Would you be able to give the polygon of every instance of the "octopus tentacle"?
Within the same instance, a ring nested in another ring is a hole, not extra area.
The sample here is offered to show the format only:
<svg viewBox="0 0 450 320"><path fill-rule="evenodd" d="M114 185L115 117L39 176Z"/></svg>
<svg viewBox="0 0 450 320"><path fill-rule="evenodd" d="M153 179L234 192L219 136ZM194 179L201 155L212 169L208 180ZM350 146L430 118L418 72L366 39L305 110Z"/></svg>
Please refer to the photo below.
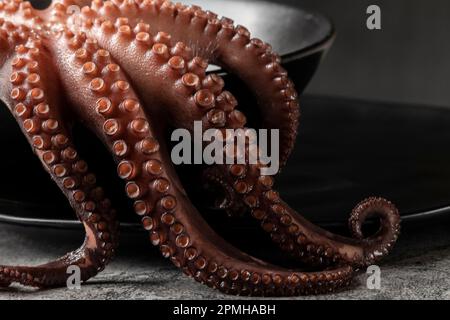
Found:
<svg viewBox="0 0 450 320"><path fill-rule="evenodd" d="M353 211L349 220L351 230L356 238L348 238L333 234L312 224L284 203L277 192L273 188L274 181L272 177L261 175L260 165L232 165L226 170L219 167L213 167L207 170L206 175L208 179L221 181L221 184L230 185L234 187L235 196L241 198L241 202L245 203L254 218L260 222L262 229L271 235L272 240L278 244L281 248L310 265L329 265L335 263L342 263L349 264L355 267L361 267L369 265L379 260L389 253L396 241L400 230L400 216L394 205L385 199L379 198L369 198L357 205ZM380 230L373 235L367 238L362 235L361 226L369 216L380 218Z"/></svg>
<svg viewBox="0 0 450 320"><path fill-rule="evenodd" d="M41 161L44 167L66 196L84 226L86 233L85 241L80 248L52 262L35 267L15 266L0 266L0 282L5 286L15 282L30 286L41 287L58 286L65 285L68 277L67 270L69 266L79 266L81 273L81 280L84 281L101 271L113 256L118 240L118 224L115 219L115 213L111 208L110 201L104 197L102 189L96 186L96 176L88 172L87 164L79 156L70 138L69 133L64 124L64 116L62 108L62 104L57 95L57 88L50 88L49 84L57 85L58 81L46 71L46 66L52 65L40 40L32 39L26 45L17 45L15 55L3 70L11 73L9 87L10 93L9 100L14 107L11 111L16 118L34 151Z"/></svg>
<svg viewBox="0 0 450 320"><path fill-rule="evenodd" d="M311 264L325 265L336 269L316 272L305 272L284 269L258 260L234 248L213 232L190 202L170 160L168 147L163 138L171 127L193 129L195 121L202 120L203 129L245 128L246 116L236 108L237 102L231 93L224 91L224 81L220 76L207 73L208 61L220 65L241 78L254 93L267 128L282 128L282 165L286 161L295 140L299 111L296 92L277 56L268 45L257 39L251 39L247 30L196 6L189 7L160 0L133 0L95 1L80 10L69 10L69 6L87 4L85 0L56 0L52 7L43 11L34 10L29 3L18 0L0 1L0 56L1 74L11 74L10 83L4 86L10 93L1 92L2 98L15 114L25 134L46 168L69 199L86 230L86 241L80 249L54 262L38 267L0 267L0 285L8 285L14 281L37 286L61 285L66 277L64 268L74 263L81 267L83 280L102 269L114 252L117 241L117 224L109 202L95 185L95 177L87 173L87 165L80 159L70 139L71 116L81 119L104 143L114 156L119 176L126 181L125 189L154 245L158 245L163 255L197 280L228 293L260 295L286 295L327 292L349 284L355 269L375 261L386 254L396 240L399 230L399 216L395 207L384 199L372 198L358 205L352 213L349 224L355 240L334 235L311 224L284 203L273 188L273 179L262 175L260 164L216 165L207 171L207 175L224 186L237 204L246 206L281 247ZM364 239L361 228L364 219L374 215L381 218L381 229L374 235ZM64 109L62 98L57 93L60 86L70 104ZM43 65L57 69L55 74L40 72ZM248 144L243 153L258 152L258 148ZM24 45L31 34L33 39Z"/></svg>
<svg viewBox="0 0 450 320"><path fill-rule="evenodd" d="M80 8L91 4L92 0L53 0L51 4L53 6L57 5L59 6L61 4L67 7L71 5L74 5L80 7Z"/></svg>
<svg viewBox="0 0 450 320"><path fill-rule="evenodd" d="M139 74L140 70L148 70L139 77L134 77L134 83L143 96L146 106L159 105L168 106L163 111L170 114L169 120L170 126L192 129L194 120L203 119L204 128L243 128L246 120L244 115L235 109L236 103L230 92L222 92L223 85L212 86L206 73L206 63L198 57L192 58L193 53L188 50L184 44L180 43L173 44L170 35L150 30L150 25L140 24L133 29L128 19L120 18L114 21L102 19L86 19L85 30L94 37L117 58L124 69L130 74ZM241 185L244 177L247 189L240 193L242 203L246 203L247 193L252 191L251 197L256 197L261 205L258 209L266 214L263 228L271 233L273 239L281 238L290 239L279 243L296 256L308 261L314 258L318 264L327 264L337 261L356 266L366 265L385 256L396 241L399 231L399 214L393 205L381 199L365 201L363 206L358 206L351 218L353 229L362 224L364 216L361 212L371 210L382 218L381 231L374 236L366 239L352 239L335 235L313 225L281 201L277 192L270 187L266 190L257 187L262 179L270 180L270 177L261 177L258 166L250 165L242 172L249 172L247 176L233 176L228 172L223 172L230 177L226 183L232 186ZM274 209L281 211L290 224L279 220L280 213ZM122 58L131 55L142 57L136 61ZM84 11L85 16L92 16L96 14L89 9ZM221 78L216 75L214 83L222 83ZM299 233L295 236L289 230L298 229ZM148 89L148 83L159 83ZM200 70L192 70L193 65L198 69L200 63ZM179 113L183 108L186 113ZM249 206L250 211L256 209ZM154 114L161 111L153 110Z"/></svg>
<svg viewBox="0 0 450 320"><path fill-rule="evenodd" d="M10 0L5 1L0 1L0 18L8 23L13 23L29 29L40 28L43 21L36 13L36 10L32 6L30 2L26 1Z"/></svg>
<svg viewBox="0 0 450 320"><path fill-rule="evenodd" d="M10 20L4 18L1 13L2 13L0 8L0 65L2 69L6 62L10 57L11 54L14 54L14 50L15 46L26 43L30 35L30 28L23 24L17 24Z"/></svg>
<svg viewBox="0 0 450 320"><path fill-rule="evenodd" d="M262 117L262 127L272 129L280 129L280 165L284 166L293 148L296 139L299 116L299 108L295 86L289 79L286 71L280 66L280 57L272 51L271 46L258 39L252 39L249 31L244 26L234 26L233 21L226 18L219 19L217 15L211 12L207 12L196 6L187 6L159 0L149 1L138 0L134 1L121 1L104 3L99 1L93 1L91 10L85 9L82 13L86 19L100 19L104 18L114 21L124 16L132 29L142 22L150 24L152 32L164 32L170 37L172 42L184 47L188 46L195 56L199 56L213 64L219 65L231 73L241 78L253 93L257 101L258 110ZM211 86L223 86L222 80L214 74L204 80Z"/></svg>
<svg viewBox="0 0 450 320"><path fill-rule="evenodd" d="M232 247L215 234L192 206L173 172L165 145L160 143L156 137L155 125L151 124L147 115L152 110L143 106L124 72L120 70L108 51L99 47L96 41L88 37L79 43L78 48L73 48L73 62L69 66L72 77L63 79L66 86L70 86L76 83L83 85L83 94L72 97L82 109L80 115L85 121L93 124L94 130L112 153L118 165L118 175L127 182L125 189L128 197L134 201L134 209L141 218L144 228L150 232L150 239L153 244L159 246L161 253L187 274L193 276L196 280L217 288L225 292L258 295L286 295L327 292L348 284L352 277L353 269L347 266L321 272L305 273L272 266L249 256ZM62 39L61 44L72 42ZM158 67L164 68L166 61ZM159 59L157 54L152 59Z"/></svg>

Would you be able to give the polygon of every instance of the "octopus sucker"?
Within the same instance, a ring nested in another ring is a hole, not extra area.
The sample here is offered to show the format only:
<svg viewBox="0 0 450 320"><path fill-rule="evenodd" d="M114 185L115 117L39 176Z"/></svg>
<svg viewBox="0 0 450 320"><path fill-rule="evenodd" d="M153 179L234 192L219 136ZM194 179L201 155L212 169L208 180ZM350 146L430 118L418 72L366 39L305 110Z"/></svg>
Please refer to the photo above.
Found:
<svg viewBox="0 0 450 320"><path fill-rule="evenodd" d="M202 10L198 7L172 6L167 2L150 1L152 9L140 1L136 1L141 6L134 16L127 15L120 6L115 6L115 10L107 10L92 6L93 10L100 16L113 21L126 16L131 27L143 22L152 26L151 30L163 30L170 34L173 42L183 42L190 46L196 54L212 63L221 66L230 72L239 76L249 87L254 94L258 102L257 107L263 118L262 127L280 129L281 152L280 159L281 165L285 164L293 148L297 134L299 110L293 83L287 79L283 81L287 74L280 64L280 57L274 53L269 45L258 39L251 39L249 31L243 26L234 26L233 21L227 18L217 19L217 15ZM266 88L263 93L258 89L262 87Z"/></svg>
<svg viewBox="0 0 450 320"><path fill-rule="evenodd" d="M52 262L34 267L8 266L0 266L0 283L6 285L16 282L29 286L40 287L65 286L67 279L67 267L72 266L79 266L81 273L81 280L86 280L103 270L114 254L118 241L118 223L115 218L115 211L108 206L109 200L103 196L101 188L96 185L95 175L89 172L87 165L79 156L66 128L63 113L62 102L54 85L58 83L48 70L51 65L50 59L41 41L30 35L27 44L16 46L14 58L4 64L3 68L11 68L9 105L13 106L12 111L35 152L48 172L69 200L78 217L85 227L86 237L82 247Z"/></svg>
<svg viewBox="0 0 450 320"><path fill-rule="evenodd" d="M132 124L137 118L150 124L152 119L147 117L143 110L139 108L132 117L126 112L116 113L114 120L115 126L113 137L109 129L105 129L105 125L110 119L97 118L103 125L96 125L100 130L96 133L105 141L111 152L115 155L114 145L117 138L126 138L128 144L138 146L118 163L118 173L121 178L131 181L126 184L127 195L134 201L134 207L138 215L143 216L142 223L145 229L150 232L150 241L159 247L164 257L170 258L175 265L188 269L190 274L199 281L209 284L227 293L241 293L243 281L236 277L229 278L229 269L233 274L246 270L253 275L253 282L246 283L244 292L255 295L272 295L272 290L294 294L326 292L347 284L353 271L350 266L320 272L310 273L297 272L268 265L238 251L225 243L210 229L201 216L183 195L170 182L171 178L167 173L166 166L170 165L170 160L159 150L149 155L142 155L141 139L156 140L155 133L149 127L143 132L134 129ZM89 114L89 110L100 101L108 100L116 111L123 102L131 100L140 103L136 94L128 85L126 91L117 96L114 91L114 84L120 81L126 82L126 75L119 71L116 79L103 78L101 91L93 89L91 85L92 81L98 79L84 73L81 63L71 68L79 70L77 77L72 80L84 84L94 95L84 95L78 106L82 109L81 114ZM320 279L329 279L320 281L320 288L308 289L308 284ZM274 278L269 285L259 281L263 275ZM206 270L209 263L218 264L216 273ZM152 172L148 165L156 160L160 167ZM137 168L146 168L147 174L136 173ZM296 283L288 291L284 290L292 282ZM119 128L127 128L132 129L127 133ZM83 121L94 121L91 117ZM87 60L93 59L88 53ZM70 74L76 74L74 69ZM68 87L73 82L67 82ZM100 64L99 69L105 67Z"/></svg>
<svg viewBox="0 0 450 320"><path fill-rule="evenodd" d="M114 210L85 162L81 159L73 142L71 128L74 121L81 121L103 142L117 164L116 174L123 180L124 189L152 244L159 247L162 255L195 280L229 294L264 296L285 296L326 293L349 285L356 270L379 260L389 253L399 234L400 219L395 205L381 198L370 198L357 205L351 215L349 223L353 238L347 238L330 233L310 223L286 204L274 188L274 177L262 175L263 164L213 165L204 170L204 178L224 188L227 199L220 204L231 213L245 208L280 247L305 264L317 267L315 273L287 269L269 264L248 255L230 245L213 231L190 201L171 161L165 134L171 128L193 129L195 121L201 121L203 129L245 129L247 117L238 107L238 102L231 92L224 91L225 82L219 75L207 73L208 63L216 64L242 79L258 102L254 107L262 114L261 128L281 129L281 165L285 164L296 140L299 112L298 95L272 46L252 37L244 26L235 26L233 21L197 7L150 0L106 1L55 0L50 8L39 12L21 1L0 1L1 74L7 76L1 96L16 119L44 167L65 194L86 230L86 239L81 248L56 261L37 267L0 267L0 285L7 286L15 282L38 287L65 286L67 266L76 265L82 270L82 280L86 280L103 269L113 256L118 243L118 224ZM368 217L380 217L380 229L374 236L364 237L361 226ZM257 146L247 143L244 153L260 152ZM78 5L81 10L68 10L71 5Z"/></svg>

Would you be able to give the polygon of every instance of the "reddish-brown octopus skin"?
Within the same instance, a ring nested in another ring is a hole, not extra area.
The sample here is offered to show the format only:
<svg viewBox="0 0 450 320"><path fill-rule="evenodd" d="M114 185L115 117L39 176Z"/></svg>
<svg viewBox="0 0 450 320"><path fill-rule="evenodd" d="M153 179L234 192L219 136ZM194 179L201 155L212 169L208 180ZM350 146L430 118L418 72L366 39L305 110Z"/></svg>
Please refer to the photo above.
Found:
<svg viewBox="0 0 450 320"><path fill-rule="evenodd" d="M223 90L224 84L220 76L207 74L208 61L217 64L242 78L256 97L266 127L281 129L283 138L281 161L285 162L295 141L298 113L297 96L293 85L280 65L278 56L263 41L251 39L248 31L199 8L153 0L77 1L56 1L46 11L36 11L26 1L0 1L0 26L2 98L13 113L35 152L49 173L67 197L86 229L86 241L80 249L59 260L37 267L0 266L0 285L8 285L14 282L41 287L64 285L67 278L66 270L69 265L79 265L84 281L102 269L113 255L117 242L118 230L114 212L100 188L96 187L95 177L87 171L87 164L80 159L72 142L70 129L74 120L81 121L101 139L117 163L117 173L125 182L125 190L150 237L151 242L159 247L163 255L196 280L230 294L277 296L326 293L350 284L355 269L373 263L388 253L397 238L399 230L399 215L394 206L384 199L371 198L356 206L349 223L356 239L340 237L312 225L284 203L273 188L273 178L261 175L261 165L215 165L205 173L208 178L234 190L236 200L246 205L262 226L282 248L310 264L328 266L325 271L307 272L286 269L266 263L241 252L224 241L210 228L189 200L172 164L163 134L168 127L192 129L194 120L201 120L206 128L245 128L246 117L236 109L237 103L232 94ZM382 226L377 234L363 239L361 225L368 215L379 215ZM71 5L83 6L79 15Z"/></svg>

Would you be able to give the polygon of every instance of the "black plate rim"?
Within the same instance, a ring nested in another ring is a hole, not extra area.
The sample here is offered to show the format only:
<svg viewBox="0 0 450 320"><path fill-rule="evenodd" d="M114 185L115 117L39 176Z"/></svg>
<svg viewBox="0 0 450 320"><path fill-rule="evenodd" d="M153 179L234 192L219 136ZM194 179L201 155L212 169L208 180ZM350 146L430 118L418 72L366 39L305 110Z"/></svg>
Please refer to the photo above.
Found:
<svg viewBox="0 0 450 320"><path fill-rule="evenodd" d="M52 219L30 218L25 218L13 216L5 214L0 214L0 223L3 223L28 227L39 227L57 229L77 229L81 227L82 223L76 220L62 220ZM424 220L439 218L450 212L450 205L439 208L405 215L402 216L402 222L407 223L415 223ZM121 223L121 229L126 230L140 230L144 231L139 223ZM324 222L318 224L324 227L341 227L345 226L346 222Z"/></svg>

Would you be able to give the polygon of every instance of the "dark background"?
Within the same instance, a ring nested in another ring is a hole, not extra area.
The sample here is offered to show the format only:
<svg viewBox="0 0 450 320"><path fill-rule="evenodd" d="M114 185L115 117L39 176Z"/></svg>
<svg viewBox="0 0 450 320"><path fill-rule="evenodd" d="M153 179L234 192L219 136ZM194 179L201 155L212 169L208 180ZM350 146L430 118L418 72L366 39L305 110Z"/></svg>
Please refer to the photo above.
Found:
<svg viewBox="0 0 450 320"><path fill-rule="evenodd" d="M307 93L334 95L375 100L402 102L446 106L450 106L450 0L381 0L377 1L357 0L340 0L336 1L312 0L284 0L279 2L300 6L323 13L333 20L338 34L334 45L308 88ZM371 3L381 7L382 17L382 30L371 31L366 28L366 9Z"/></svg>

